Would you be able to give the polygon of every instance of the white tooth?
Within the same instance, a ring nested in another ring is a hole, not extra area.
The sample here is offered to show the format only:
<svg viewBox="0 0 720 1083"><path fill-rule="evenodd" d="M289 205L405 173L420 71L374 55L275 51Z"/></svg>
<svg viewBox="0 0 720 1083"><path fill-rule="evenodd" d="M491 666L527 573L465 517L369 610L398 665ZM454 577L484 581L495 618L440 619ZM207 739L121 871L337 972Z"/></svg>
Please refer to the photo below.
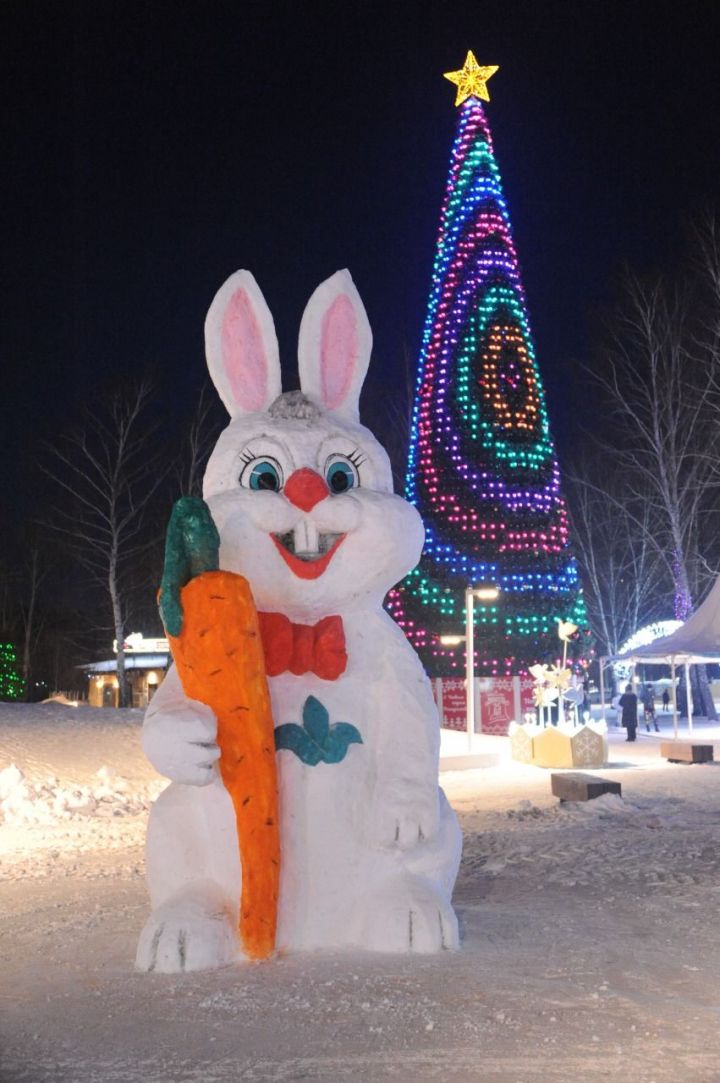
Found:
<svg viewBox="0 0 720 1083"><path fill-rule="evenodd" d="M305 519L299 522L294 529L294 550L296 555L313 553L316 554L319 550L319 536L318 531L314 523L311 520Z"/></svg>

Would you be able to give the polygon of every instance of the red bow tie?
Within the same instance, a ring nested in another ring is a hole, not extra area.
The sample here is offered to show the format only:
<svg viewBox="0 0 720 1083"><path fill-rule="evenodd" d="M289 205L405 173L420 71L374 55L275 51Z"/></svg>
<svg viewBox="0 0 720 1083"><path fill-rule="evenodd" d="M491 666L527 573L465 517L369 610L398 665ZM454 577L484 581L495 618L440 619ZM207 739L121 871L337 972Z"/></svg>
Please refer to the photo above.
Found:
<svg viewBox="0 0 720 1083"><path fill-rule="evenodd" d="M265 657L267 676L275 676L288 670L296 676L311 672L326 680L335 680L345 671L347 660L343 623L341 616L327 616L314 625L294 624L284 614L260 612L258 616Z"/></svg>

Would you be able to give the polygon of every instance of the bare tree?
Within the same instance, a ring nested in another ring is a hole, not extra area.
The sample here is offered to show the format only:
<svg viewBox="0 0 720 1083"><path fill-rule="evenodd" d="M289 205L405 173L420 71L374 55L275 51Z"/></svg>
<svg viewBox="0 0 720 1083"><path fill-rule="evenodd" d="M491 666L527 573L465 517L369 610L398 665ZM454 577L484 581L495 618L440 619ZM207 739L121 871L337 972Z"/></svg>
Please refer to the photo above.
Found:
<svg viewBox="0 0 720 1083"><path fill-rule="evenodd" d="M575 462L573 469L563 472L574 548L581 570L590 627L604 654L616 654L623 642L647 621L664 615L666 605L671 604L667 596L669 581L664 563L650 541L655 532L652 509L644 501L635 508L630 507L597 458L587 457Z"/></svg>
<svg viewBox="0 0 720 1083"><path fill-rule="evenodd" d="M709 207L694 221L692 229L694 246L691 268L694 279L701 291L701 310L698 322L699 330L696 335L700 349L705 355L717 361L720 357L720 224L714 207Z"/></svg>
<svg viewBox="0 0 720 1083"><path fill-rule="evenodd" d="M110 396L107 400L86 408L80 425L51 447L42 468L55 484L57 496L49 525L66 539L75 558L103 588L109 601L114 636L117 646L117 673L120 707L130 706L129 684L126 677L124 645L128 602L126 595L128 574L142 559L151 541L145 529L146 513L167 471L161 464L161 451L156 442L156 425L151 417L153 392L149 381L142 381Z"/></svg>
<svg viewBox="0 0 720 1083"><path fill-rule="evenodd" d="M17 577L16 571L11 569L9 563L0 557L0 635L7 635L12 631L15 625L15 589Z"/></svg>
<svg viewBox="0 0 720 1083"><path fill-rule="evenodd" d="M603 442L614 463L622 469L626 492L637 506L649 505L656 513L650 540L667 563L675 588L675 616L682 621L688 618L700 588L703 563L699 556L700 516L709 487L715 484L718 437L716 421L718 405L713 368L706 359L690 354L685 334L687 317L682 301L658 284L646 288L633 279L628 287L628 308L615 331L615 347L606 359L606 366L593 374L609 402L608 438Z"/></svg>
<svg viewBox="0 0 720 1083"><path fill-rule="evenodd" d="M398 492L405 490L408 448L411 439L415 385L414 369L416 364L406 343L402 346L402 375L393 383L393 394L388 394L387 381L381 377L371 378L366 384L363 401L364 411L370 419L370 425L390 457L395 487Z"/></svg>
<svg viewBox="0 0 720 1083"><path fill-rule="evenodd" d="M25 699L30 698L31 692L32 663L33 649L37 639L38 629L37 607L40 588L48 573L48 568L43 559L38 543L34 542L30 547L26 563L26 573L23 586L23 595L20 600L20 608L23 630L22 655L22 672L25 688Z"/></svg>
<svg viewBox="0 0 720 1083"><path fill-rule="evenodd" d="M611 345L601 366L587 370L605 402L605 433L598 441L608 471L623 479L622 490L605 493L613 506L628 517L636 533L664 564L674 591L675 618L685 621L707 585L711 571L704 555L702 541L711 512L709 497L718 484L718 452L720 448L720 408L713 350L694 333L696 309L688 304L689 293L660 282L645 286L637 278L628 278L625 307L614 325ZM697 702L704 714L716 717L704 670L697 669Z"/></svg>
<svg viewBox="0 0 720 1083"><path fill-rule="evenodd" d="M206 382L201 388L193 416L184 441L183 453L180 458L177 473L177 479L181 496L201 496L203 474L209 456L213 448L221 427L218 417L216 397Z"/></svg>

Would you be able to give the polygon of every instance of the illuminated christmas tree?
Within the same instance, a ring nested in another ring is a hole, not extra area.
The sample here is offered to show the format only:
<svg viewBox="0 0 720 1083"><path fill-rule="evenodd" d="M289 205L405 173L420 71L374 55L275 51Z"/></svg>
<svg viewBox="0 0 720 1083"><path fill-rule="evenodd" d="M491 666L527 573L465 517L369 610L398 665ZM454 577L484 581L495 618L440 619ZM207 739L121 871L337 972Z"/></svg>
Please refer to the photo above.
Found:
<svg viewBox="0 0 720 1083"><path fill-rule="evenodd" d="M475 605L475 659L479 674L519 674L529 664L558 656L557 620L566 618L583 625L585 617L576 564L569 549L567 519L511 228L488 123L480 99L489 100L486 83L496 67L480 67L469 52L463 70L445 75L457 85L458 122L440 224L430 300L420 356L407 479L407 496L419 509L426 527L426 541L421 563L388 598L390 611L420 654L431 677L460 673L465 663L462 648L442 645L439 636L464 634L466 586L494 584L501 591L494 605Z"/></svg>
<svg viewBox="0 0 720 1083"><path fill-rule="evenodd" d="M24 682L17 665L16 650L12 643L0 642L0 700L16 700L22 697L24 690Z"/></svg>

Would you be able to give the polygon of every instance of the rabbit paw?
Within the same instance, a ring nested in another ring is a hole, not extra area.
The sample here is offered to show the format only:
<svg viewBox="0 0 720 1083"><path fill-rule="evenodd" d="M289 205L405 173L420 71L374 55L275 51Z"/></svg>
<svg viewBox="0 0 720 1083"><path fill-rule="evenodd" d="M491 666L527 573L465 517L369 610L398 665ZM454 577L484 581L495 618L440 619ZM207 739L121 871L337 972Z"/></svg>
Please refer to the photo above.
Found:
<svg viewBox="0 0 720 1083"><path fill-rule="evenodd" d="M197 892L175 897L154 911L141 933L136 956L136 969L164 973L174 973L216 968L230 964L242 957L235 931L230 907L212 890L206 894Z"/></svg>
<svg viewBox="0 0 720 1083"><path fill-rule="evenodd" d="M153 714L148 710L142 736L143 748L148 759L159 772L172 780L183 784L203 786L209 784L216 776L216 762L221 754L216 742L217 723L213 712L203 704L193 702L186 705Z"/></svg>
<svg viewBox="0 0 720 1083"><path fill-rule="evenodd" d="M373 833L378 844L384 848L393 847L408 850L434 838L439 831L439 804L436 792L430 798L424 793L418 794L414 791L406 789L403 799L398 800L397 796L387 803L381 801L376 804Z"/></svg>
<svg viewBox="0 0 720 1083"><path fill-rule="evenodd" d="M451 905L441 898L430 884L417 880L409 883L403 882L395 885L395 890L388 888L377 898L371 900L365 925L365 935L364 944L371 950L400 953L405 952L429 954L447 950L456 950L459 945L458 922Z"/></svg>

